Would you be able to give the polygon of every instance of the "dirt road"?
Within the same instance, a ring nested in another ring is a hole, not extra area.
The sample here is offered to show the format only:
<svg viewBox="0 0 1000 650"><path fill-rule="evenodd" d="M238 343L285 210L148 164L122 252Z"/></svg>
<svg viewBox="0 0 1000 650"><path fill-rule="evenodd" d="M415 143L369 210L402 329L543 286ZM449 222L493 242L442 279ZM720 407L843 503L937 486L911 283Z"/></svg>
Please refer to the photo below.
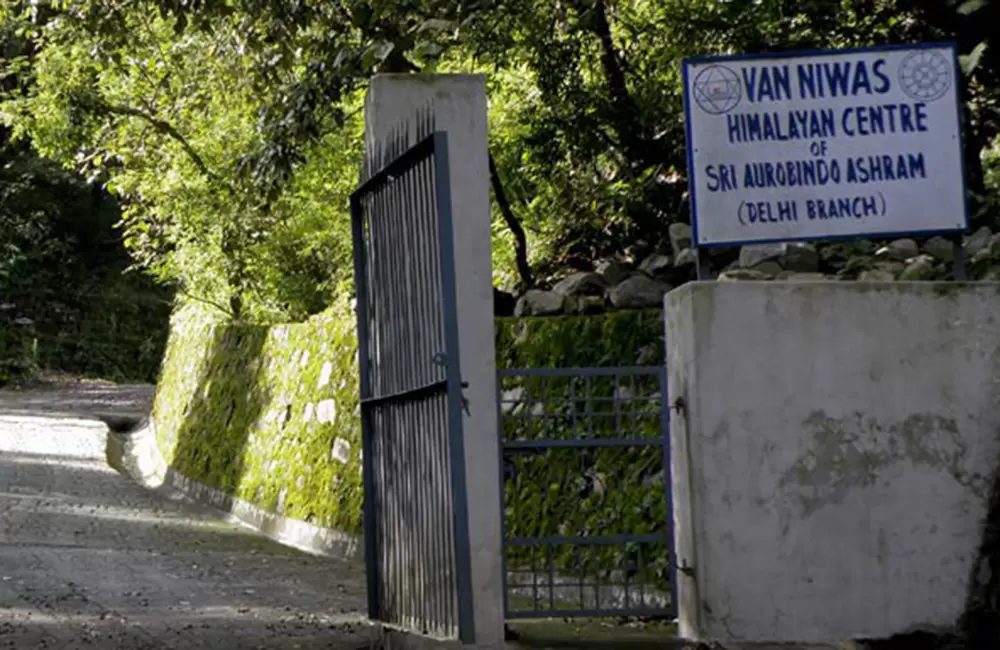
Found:
<svg viewBox="0 0 1000 650"><path fill-rule="evenodd" d="M357 563L311 557L286 548L221 520L213 511L179 500L149 493L105 465L106 416L139 417L148 410L150 387L56 382L18 392L0 391L0 648L183 649L270 649L369 648L369 633L360 623L365 594L363 568Z"/></svg>

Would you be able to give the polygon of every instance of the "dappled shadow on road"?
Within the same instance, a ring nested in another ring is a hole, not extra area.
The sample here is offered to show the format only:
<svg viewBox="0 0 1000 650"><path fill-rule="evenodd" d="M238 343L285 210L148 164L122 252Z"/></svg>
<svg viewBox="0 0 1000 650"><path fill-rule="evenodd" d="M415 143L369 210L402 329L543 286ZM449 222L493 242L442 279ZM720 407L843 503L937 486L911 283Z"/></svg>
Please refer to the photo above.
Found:
<svg viewBox="0 0 1000 650"><path fill-rule="evenodd" d="M144 384L130 385L118 385L107 382L89 381L80 381L69 379L51 379L35 383L21 390L0 390L0 415L12 415L32 417L70 417L86 419L101 419L106 417L136 421L148 414L152 403L153 386Z"/></svg>
<svg viewBox="0 0 1000 650"><path fill-rule="evenodd" d="M365 600L363 568L349 562L307 556L229 524L207 508L147 492L103 465L103 431L86 423L66 427L67 420L30 418L31 427L24 427L25 418L0 417L0 598L0 647L25 648L353 648L368 647L368 632L358 625Z"/></svg>

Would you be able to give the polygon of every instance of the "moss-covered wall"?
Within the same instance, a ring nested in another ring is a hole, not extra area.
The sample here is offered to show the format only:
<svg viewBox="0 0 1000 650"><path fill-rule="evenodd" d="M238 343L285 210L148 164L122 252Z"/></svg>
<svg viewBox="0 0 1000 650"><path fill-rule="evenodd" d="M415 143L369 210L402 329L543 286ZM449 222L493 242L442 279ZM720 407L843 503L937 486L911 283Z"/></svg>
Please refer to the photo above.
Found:
<svg viewBox="0 0 1000 650"><path fill-rule="evenodd" d="M223 322L197 306L186 306L173 314L170 338L155 398L154 417L158 440L169 464L185 476L234 495L276 513L347 532L359 532L361 511L360 438L355 327L354 318L326 312L305 323L267 328ZM614 313L601 316L497 320L498 364L502 367L546 367L641 365L659 363L663 356L660 313L656 310Z"/></svg>
<svg viewBox="0 0 1000 650"><path fill-rule="evenodd" d="M212 317L208 312L188 305L175 313L152 413L159 443L168 463L185 476L258 505L268 511L347 532L359 532L362 496L360 474L360 430L354 321L326 312L305 323L272 327L231 324Z"/></svg>

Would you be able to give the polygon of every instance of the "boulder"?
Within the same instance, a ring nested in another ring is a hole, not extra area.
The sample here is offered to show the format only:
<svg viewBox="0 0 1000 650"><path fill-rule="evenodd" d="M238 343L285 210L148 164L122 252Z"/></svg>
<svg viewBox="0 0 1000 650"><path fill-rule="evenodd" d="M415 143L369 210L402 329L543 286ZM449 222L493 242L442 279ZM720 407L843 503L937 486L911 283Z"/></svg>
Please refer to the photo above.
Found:
<svg viewBox="0 0 1000 650"><path fill-rule="evenodd" d="M519 317L532 316L541 316L557 314L562 312L566 296L556 292L533 289L528 291L518 299L515 309L515 315Z"/></svg>
<svg viewBox="0 0 1000 650"><path fill-rule="evenodd" d="M752 244L741 247L738 264L740 268L749 269L755 267L762 262L770 260L776 260L782 256L785 251L785 244L781 243L768 243L764 244Z"/></svg>
<svg viewBox="0 0 1000 650"><path fill-rule="evenodd" d="M795 242L786 244L779 261L783 268L792 271L804 273L814 273L818 271L820 262L820 256L815 246L808 243Z"/></svg>
<svg viewBox="0 0 1000 650"><path fill-rule="evenodd" d="M789 281L802 282L831 281L834 280L819 272L793 272L785 278Z"/></svg>
<svg viewBox="0 0 1000 650"><path fill-rule="evenodd" d="M1000 252L1000 234L996 234L991 237L988 245L971 256L971 263L979 263L990 259L998 252Z"/></svg>
<svg viewBox="0 0 1000 650"><path fill-rule="evenodd" d="M875 255L880 258L899 261L907 261L919 255L920 251L919 247L913 239L907 238L902 238L894 241L876 251Z"/></svg>
<svg viewBox="0 0 1000 650"><path fill-rule="evenodd" d="M865 282L890 282L895 281L896 277L894 273L890 270L885 268L879 268L862 271L857 280Z"/></svg>
<svg viewBox="0 0 1000 650"><path fill-rule="evenodd" d="M988 227L983 226L967 237L965 239L963 246L966 255L973 256L980 251L989 247L993 239L993 235Z"/></svg>
<svg viewBox="0 0 1000 650"><path fill-rule="evenodd" d="M980 264L990 259L994 253L994 249L991 243L991 245L979 251L972 255L969 261L973 264Z"/></svg>
<svg viewBox="0 0 1000 650"><path fill-rule="evenodd" d="M674 268L681 268L687 266L694 266L697 262L697 256L693 249L689 248L685 248L676 255L674 261Z"/></svg>
<svg viewBox="0 0 1000 650"><path fill-rule="evenodd" d="M718 278L719 281L744 281L767 280L768 278L765 274L755 270L749 269L731 269L721 273Z"/></svg>
<svg viewBox="0 0 1000 650"><path fill-rule="evenodd" d="M584 296L570 296L566 297L563 307L563 312L572 315L590 315L600 313L604 311L605 303L604 298L600 296Z"/></svg>
<svg viewBox="0 0 1000 650"><path fill-rule="evenodd" d="M642 261L639 266L639 270L651 276L655 276L673 268L673 264L670 256L660 253L653 253Z"/></svg>
<svg viewBox="0 0 1000 650"><path fill-rule="evenodd" d="M935 259L929 255L919 255L910 261L899 276L899 281L922 281L932 279L935 273Z"/></svg>
<svg viewBox="0 0 1000 650"><path fill-rule="evenodd" d="M766 260L753 267L753 270L762 273L768 277L773 278L784 271L781 265L776 260Z"/></svg>
<svg viewBox="0 0 1000 650"><path fill-rule="evenodd" d="M613 286L625 280L629 274L628 268L623 264L615 260L599 260L595 266L595 270L602 278L607 286Z"/></svg>
<svg viewBox="0 0 1000 650"><path fill-rule="evenodd" d="M940 236L935 236L928 240L923 247L924 252L940 262L952 262L954 259L954 243Z"/></svg>
<svg viewBox="0 0 1000 650"><path fill-rule="evenodd" d="M571 275L556 283L552 290L557 293L565 296L588 295L602 295L608 286L602 276L594 272L579 272Z"/></svg>
<svg viewBox="0 0 1000 650"><path fill-rule="evenodd" d="M671 289L671 286L643 275L636 275L615 286L608 291L608 297L613 306L620 308L635 308L658 307L662 305L664 294Z"/></svg>
<svg viewBox="0 0 1000 650"><path fill-rule="evenodd" d="M676 258L682 250L692 248L692 230L690 225L683 223L673 223L669 225L668 234L673 254Z"/></svg>

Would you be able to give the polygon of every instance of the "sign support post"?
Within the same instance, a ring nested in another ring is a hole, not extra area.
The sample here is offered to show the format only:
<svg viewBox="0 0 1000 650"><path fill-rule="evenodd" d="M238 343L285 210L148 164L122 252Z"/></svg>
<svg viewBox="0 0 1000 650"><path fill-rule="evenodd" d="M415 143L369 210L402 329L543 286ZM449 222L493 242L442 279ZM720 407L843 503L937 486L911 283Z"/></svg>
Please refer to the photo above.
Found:
<svg viewBox="0 0 1000 650"><path fill-rule="evenodd" d="M955 281L963 282L967 280L965 265L965 257L961 231L952 235L953 253L953 275Z"/></svg>

